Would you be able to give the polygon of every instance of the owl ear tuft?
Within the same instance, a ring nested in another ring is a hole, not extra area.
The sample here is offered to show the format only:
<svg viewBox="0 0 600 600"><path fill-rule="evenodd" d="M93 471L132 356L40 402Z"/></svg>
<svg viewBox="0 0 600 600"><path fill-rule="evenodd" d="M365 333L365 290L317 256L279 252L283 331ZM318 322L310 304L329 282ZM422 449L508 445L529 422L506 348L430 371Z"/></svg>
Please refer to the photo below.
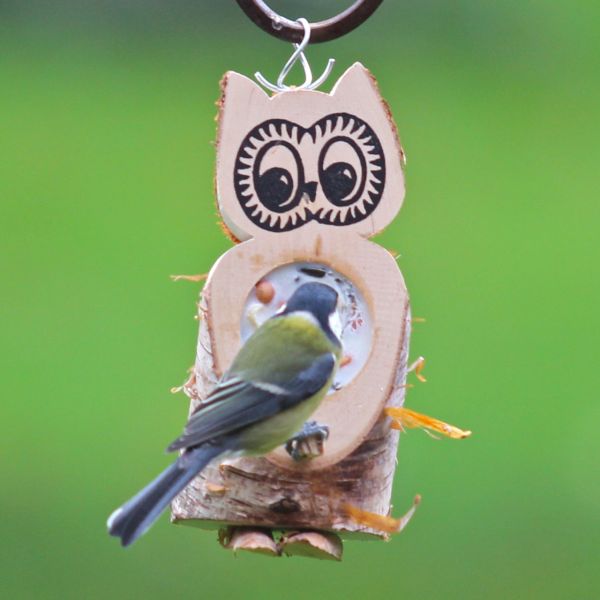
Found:
<svg viewBox="0 0 600 600"><path fill-rule="evenodd" d="M356 95L363 96L366 92L371 91L379 98L379 95L376 82L369 70L360 63L356 62L343 73L336 83L332 90L331 95L343 97L352 97Z"/></svg>
<svg viewBox="0 0 600 600"><path fill-rule="evenodd" d="M269 97L262 88L248 77L232 71L226 72L221 81L221 101L220 99L221 108L228 104L241 108L257 102L261 103L269 100Z"/></svg>
<svg viewBox="0 0 600 600"><path fill-rule="evenodd" d="M238 149L247 131L247 122L254 124L261 122L270 109L269 96L251 79L233 71L225 72L220 84L221 94L218 102L217 135L216 146L217 152L216 185L217 202L226 233L237 240L245 240L252 236L248 232L248 224L253 225L242 212L237 200L233 186L232 174Z"/></svg>

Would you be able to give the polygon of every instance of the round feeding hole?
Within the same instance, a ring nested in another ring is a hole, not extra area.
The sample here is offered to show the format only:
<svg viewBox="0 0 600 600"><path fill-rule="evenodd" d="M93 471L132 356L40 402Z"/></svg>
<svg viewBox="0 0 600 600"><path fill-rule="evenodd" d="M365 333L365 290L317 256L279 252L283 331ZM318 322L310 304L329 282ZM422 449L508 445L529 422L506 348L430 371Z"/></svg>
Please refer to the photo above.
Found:
<svg viewBox="0 0 600 600"><path fill-rule="evenodd" d="M338 315L341 325L342 359L330 393L342 388L355 378L368 360L372 344L372 323L367 304L362 294L348 278L324 264L308 262L298 262L281 266L268 273L256 284L247 297L241 323L241 336L243 342L265 321L282 309L297 288L306 282L319 281L332 287L338 291L341 299Z"/></svg>

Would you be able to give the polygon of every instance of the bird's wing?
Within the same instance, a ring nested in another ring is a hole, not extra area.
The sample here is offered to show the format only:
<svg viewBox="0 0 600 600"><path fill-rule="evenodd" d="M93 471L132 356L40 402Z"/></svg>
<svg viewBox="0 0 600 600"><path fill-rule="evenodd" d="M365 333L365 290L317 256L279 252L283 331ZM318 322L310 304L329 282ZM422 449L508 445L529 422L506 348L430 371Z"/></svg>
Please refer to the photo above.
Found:
<svg viewBox="0 0 600 600"><path fill-rule="evenodd" d="M244 380L234 377L224 381L217 386L209 398L209 404L203 406L191 415L182 435L171 444L167 450L172 451L205 443L271 417L298 404L314 395L327 384L335 368L336 359L333 353L327 353L318 357L311 365L300 372L283 385Z"/></svg>

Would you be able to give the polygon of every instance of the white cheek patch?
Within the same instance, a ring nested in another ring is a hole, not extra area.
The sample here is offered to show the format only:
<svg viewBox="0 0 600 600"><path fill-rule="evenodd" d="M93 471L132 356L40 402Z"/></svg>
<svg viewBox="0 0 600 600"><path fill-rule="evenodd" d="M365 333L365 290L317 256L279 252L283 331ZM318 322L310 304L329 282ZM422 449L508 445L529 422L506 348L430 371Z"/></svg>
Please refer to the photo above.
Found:
<svg viewBox="0 0 600 600"><path fill-rule="evenodd" d="M329 325L331 329L338 339L341 339L343 330L343 324L338 309L329 317Z"/></svg>
<svg viewBox="0 0 600 600"><path fill-rule="evenodd" d="M255 287L249 291L240 325L242 342L246 340L252 333L270 317L280 312L298 287L309 282L321 282L334 288L339 293L339 302L335 313L331 315L329 322L331 328L342 344L342 361L333 384L332 391L342 388L353 380L360 372L366 363L371 352L373 332L372 322L366 301L362 294L348 278L324 264L304 262L299 262L281 266L266 274L261 281L268 282L272 289L268 302L261 302L257 296ZM309 313L302 314L316 324L315 318Z"/></svg>

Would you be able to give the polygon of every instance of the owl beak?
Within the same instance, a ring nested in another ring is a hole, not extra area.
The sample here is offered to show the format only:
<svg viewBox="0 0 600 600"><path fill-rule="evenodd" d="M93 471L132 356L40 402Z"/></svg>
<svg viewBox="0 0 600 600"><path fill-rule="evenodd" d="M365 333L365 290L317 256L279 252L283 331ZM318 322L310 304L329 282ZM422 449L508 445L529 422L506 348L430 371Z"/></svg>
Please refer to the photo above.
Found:
<svg viewBox="0 0 600 600"><path fill-rule="evenodd" d="M316 198L317 184L315 180L310 182L305 182L302 188L302 198L314 202Z"/></svg>

